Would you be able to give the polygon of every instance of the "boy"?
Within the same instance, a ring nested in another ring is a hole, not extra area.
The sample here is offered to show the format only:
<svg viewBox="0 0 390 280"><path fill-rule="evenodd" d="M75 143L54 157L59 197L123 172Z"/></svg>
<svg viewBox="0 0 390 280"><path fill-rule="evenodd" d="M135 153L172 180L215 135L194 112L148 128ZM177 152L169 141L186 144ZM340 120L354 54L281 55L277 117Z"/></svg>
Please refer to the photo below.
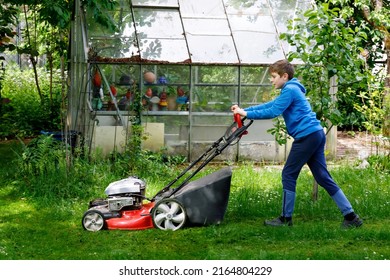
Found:
<svg viewBox="0 0 390 280"><path fill-rule="evenodd" d="M305 96L306 91L304 87L294 76L294 67L286 60L279 60L269 67L269 71L271 75L271 82L276 89L281 89L280 95L272 101L243 109L237 105L233 105L231 109L233 113L245 116L249 119L270 119L282 115L285 121L288 133L294 138L293 144L282 172L282 183L283 187L282 204L282 211L281 216L263 223L267 226L293 226L292 217L295 203L296 189L296 181L301 170L305 163L308 165L315 179L328 193L334 201L344 217L342 224L342 228L358 227L363 224L362 220L355 213L350 203L342 191L332 178L327 169L324 152L325 140L325 134L321 125Z"/></svg>

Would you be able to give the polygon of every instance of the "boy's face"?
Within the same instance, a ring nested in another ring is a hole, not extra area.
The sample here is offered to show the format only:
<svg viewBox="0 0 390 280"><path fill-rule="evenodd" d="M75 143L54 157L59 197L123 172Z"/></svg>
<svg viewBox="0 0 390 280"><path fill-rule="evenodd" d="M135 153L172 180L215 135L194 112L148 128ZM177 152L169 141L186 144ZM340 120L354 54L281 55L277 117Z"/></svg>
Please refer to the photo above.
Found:
<svg viewBox="0 0 390 280"><path fill-rule="evenodd" d="M276 89L281 89L288 80L288 75L289 74L285 73L281 76L277 73L276 72L272 72L271 75L271 82Z"/></svg>

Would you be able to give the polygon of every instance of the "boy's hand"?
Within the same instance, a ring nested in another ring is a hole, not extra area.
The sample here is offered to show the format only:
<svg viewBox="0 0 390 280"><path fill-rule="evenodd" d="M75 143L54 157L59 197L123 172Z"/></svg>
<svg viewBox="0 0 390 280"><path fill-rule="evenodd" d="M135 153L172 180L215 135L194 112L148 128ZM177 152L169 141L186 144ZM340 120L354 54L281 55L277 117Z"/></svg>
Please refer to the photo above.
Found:
<svg viewBox="0 0 390 280"><path fill-rule="evenodd" d="M245 111L237 105L233 105L231 108L231 110L234 114L238 114L245 117L247 114L247 112Z"/></svg>
<svg viewBox="0 0 390 280"><path fill-rule="evenodd" d="M238 108L240 107L236 104L235 104L231 106L231 111L233 111Z"/></svg>

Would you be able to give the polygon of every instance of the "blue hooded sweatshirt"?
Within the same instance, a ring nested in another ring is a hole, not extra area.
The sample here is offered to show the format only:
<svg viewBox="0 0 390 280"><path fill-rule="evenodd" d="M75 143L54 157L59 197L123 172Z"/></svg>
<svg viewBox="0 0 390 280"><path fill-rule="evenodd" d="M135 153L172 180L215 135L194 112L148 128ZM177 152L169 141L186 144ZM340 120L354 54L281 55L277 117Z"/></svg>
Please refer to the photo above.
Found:
<svg viewBox="0 0 390 280"><path fill-rule="evenodd" d="M293 78L285 83L281 90L280 95L272 101L258 105L249 107L244 109L247 113L247 119L271 119L283 115L286 124L287 132L295 139L299 139L312 133L323 129L319 121L316 117L316 114L313 112L309 103L305 96L306 90L302 84L295 78Z"/></svg>

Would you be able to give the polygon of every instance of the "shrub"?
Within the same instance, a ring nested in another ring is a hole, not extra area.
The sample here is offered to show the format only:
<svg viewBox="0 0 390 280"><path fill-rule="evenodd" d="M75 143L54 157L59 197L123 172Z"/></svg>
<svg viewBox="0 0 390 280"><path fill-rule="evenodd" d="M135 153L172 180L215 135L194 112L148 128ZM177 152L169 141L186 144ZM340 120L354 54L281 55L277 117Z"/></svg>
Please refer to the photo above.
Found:
<svg viewBox="0 0 390 280"><path fill-rule="evenodd" d="M1 130L0 138L27 137L37 135L40 130L56 130L60 129L61 91L60 83L54 83L52 98L50 97L49 74L42 68L38 69L39 81L43 96L41 101L36 88L34 74L32 70L20 70L18 66L9 65L2 83L2 96L11 100L11 101L0 114L1 125L0 126ZM56 75L56 80L59 80L59 75Z"/></svg>
<svg viewBox="0 0 390 280"><path fill-rule="evenodd" d="M99 179L100 175L105 173L98 173L99 169L89 163L81 158L74 158L72 168L70 168L70 148L66 147L64 143L55 139L50 135L41 135L26 145L16 163L18 168L17 178L20 182L20 189L25 195L49 201L55 202L62 199L69 199L90 197L95 191L93 187Z"/></svg>
<svg viewBox="0 0 390 280"><path fill-rule="evenodd" d="M372 168L378 171L382 171L389 172L390 170L390 155L371 155L367 160Z"/></svg>
<svg viewBox="0 0 390 280"><path fill-rule="evenodd" d="M50 135L40 135L25 146L16 163L18 171L16 175L20 186L20 191L26 195L48 203L58 202L62 200L87 199L104 196L103 190L111 182L130 176L136 176L151 183L149 190L150 194L162 188L162 184L166 183L177 174L175 165L185 162L185 158L176 156L166 156L161 152L157 153L132 149L122 154L117 154L114 159L106 159L96 154L87 159L77 155L78 151L73 151L62 142L55 139Z"/></svg>

